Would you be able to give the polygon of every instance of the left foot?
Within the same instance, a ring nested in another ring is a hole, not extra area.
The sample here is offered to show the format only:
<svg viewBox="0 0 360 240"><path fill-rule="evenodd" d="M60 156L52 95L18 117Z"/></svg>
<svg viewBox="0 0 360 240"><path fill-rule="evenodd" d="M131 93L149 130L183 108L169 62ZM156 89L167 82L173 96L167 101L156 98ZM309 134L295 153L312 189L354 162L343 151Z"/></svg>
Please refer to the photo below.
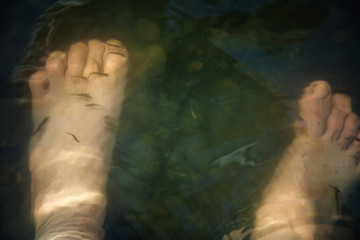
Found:
<svg viewBox="0 0 360 240"><path fill-rule="evenodd" d="M37 234L36 239L75 239L78 234L83 239L102 239L103 232L102 226L105 213L106 197L104 192L107 179L108 163L112 153L115 138L115 134L109 130L109 121L117 122L120 115L126 81L128 53L123 44L116 40L110 40L105 43L97 40L90 40L88 44L80 43L73 44L67 54L59 51L51 53L47 60L45 70L37 72L30 77L29 84L32 95L33 119L33 134L30 145L29 162L32 181L32 189L33 211Z"/></svg>

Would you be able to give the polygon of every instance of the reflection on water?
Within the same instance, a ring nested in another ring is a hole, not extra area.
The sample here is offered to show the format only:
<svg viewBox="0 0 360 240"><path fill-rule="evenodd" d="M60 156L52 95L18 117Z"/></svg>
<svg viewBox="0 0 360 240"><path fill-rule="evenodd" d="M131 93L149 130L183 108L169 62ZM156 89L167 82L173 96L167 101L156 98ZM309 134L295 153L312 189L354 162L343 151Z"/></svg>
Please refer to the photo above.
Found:
<svg viewBox="0 0 360 240"><path fill-rule="evenodd" d="M328 79L335 89L345 91L353 96L357 93L355 80L359 78L354 57L359 51L356 32L358 28L350 11L350 5L329 1L278 1L274 0L260 1L203 0L108 1L60 1L39 18L36 33L28 48L29 54L16 71L21 81L38 67L42 66L48 53L54 50L66 50L71 43L95 38L99 39L118 38L124 42L131 54L131 65L130 82L119 128L114 129L118 135L108 186L108 213L105 225L107 233L106 239L220 239L222 235L234 229L253 225L254 213L263 189L271 176L278 160L293 135L290 124L294 115L294 97L307 82L320 78ZM9 196L9 201L18 195L4 188L12 185L6 177L9 170L5 170L1 175L2 192ZM5 142L2 147L7 159L11 158L12 146ZM29 226L22 215L10 223ZM25 175L21 186L28 184L30 178ZM9 235L16 236L11 227L7 229ZM25 232L19 239L31 239ZM23 140L18 148L25 145Z"/></svg>

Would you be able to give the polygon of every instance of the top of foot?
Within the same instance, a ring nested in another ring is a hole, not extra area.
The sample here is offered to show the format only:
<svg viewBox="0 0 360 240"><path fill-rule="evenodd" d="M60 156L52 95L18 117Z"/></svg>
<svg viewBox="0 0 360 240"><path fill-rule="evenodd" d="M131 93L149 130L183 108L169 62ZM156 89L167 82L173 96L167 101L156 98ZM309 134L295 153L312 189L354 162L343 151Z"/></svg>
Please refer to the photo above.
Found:
<svg viewBox="0 0 360 240"><path fill-rule="evenodd" d="M84 222L76 223L83 227L84 232L89 232L89 228L93 229L95 235L102 226L106 202L106 197L104 196L109 160L111 156L115 140L115 134L109 127L109 121L117 123L121 109L121 104L124 99L124 92L126 81L128 53L122 42L115 40L104 42L92 40L87 43L76 43L72 45L68 53L57 51L50 54L43 70L37 72L30 77L29 84L32 96L33 134L30 145L29 164L32 180L33 213L37 229L50 225L46 221L53 219L56 223L56 214L65 214L64 209L70 209L69 217L75 214L87 217L88 226ZM76 218L67 221L77 222ZM69 224L63 220L61 224Z"/></svg>
<svg viewBox="0 0 360 240"><path fill-rule="evenodd" d="M254 233L251 239L260 239L269 240L296 237L296 239L330 239L327 232L334 226L327 225L327 230L315 221L337 219L341 212L341 199L359 176L359 168L358 159L360 155L359 118L351 110L351 98L342 94L332 94L329 84L324 81L314 81L305 88L303 95L299 101L299 114L303 122L303 129L297 130L297 134L294 140L288 147L279 163L275 173L265 191L261 202L257 210ZM318 234L325 234L321 238Z"/></svg>

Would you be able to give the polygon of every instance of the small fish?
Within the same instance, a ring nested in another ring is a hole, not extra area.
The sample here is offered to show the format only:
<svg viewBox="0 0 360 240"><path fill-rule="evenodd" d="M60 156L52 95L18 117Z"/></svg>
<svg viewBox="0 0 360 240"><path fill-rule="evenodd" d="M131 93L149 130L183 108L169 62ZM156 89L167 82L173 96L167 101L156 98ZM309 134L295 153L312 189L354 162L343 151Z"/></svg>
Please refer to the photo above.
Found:
<svg viewBox="0 0 360 240"><path fill-rule="evenodd" d="M72 76L70 77L79 78L85 80L87 80L87 78L83 76Z"/></svg>
<svg viewBox="0 0 360 240"><path fill-rule="evenodd" d="M339 193L340 192L341 192L337 186L333 186L329 184L327 184L335 190L335 191Z"/></svg>
<svg viewBox="0 0 360 240"><path fill-rule="evenodd" d="M80 96L85 97L91 99L93 98L88 94L86 93L72 93L69 95Z"/></svg>
<svg viewBox="0 0 360 240"><path fill-rule="evenodd" d="M195 119L196 121L197 117L192 107L191 103L190 102L190 107L191 113L194 119Z"/></svg>
<svg viewBox="0 0 360 240"><path fill-rule="evenodd" d="M89 78L92 74L94 74L102 76L107 76L105 77L110 76L108 74L100 72L92 72L89 74Z"/></svg>
<svg viewBox="0 0 360 240"><path fill-rule="evenodd" d="M50 117L45 117L38 126L39 127L35 130L37 131L33 131L35 132L31 135L35 135L38 131L39 132L42 126L47 122L48 122L49 118Z"/></svg>
<svg viewBox="0 0 360 240"><path fill-rule="evenodd" d="M334 195L336 202L336 208L337 214L340 214L340 206L339 197L339 193L341 192L337 186L333 186L329 184L328 185L335 190L335 197Z"/></svg>
<svg viewBox="0 0 360 240"><path fill-rule="evenodd" d="M75 141L79 143L80 142L74 134L67 132L66 133L70 135L74 138Z"/></svg>
<svg viewBox="0 0 360 240"><path fill-rule="evenodd" d="M172 173L183 177L187 177L188 175L185 174L180 172L175 172L175 171Z"/></svg>
<svg viewBox="0 0 360 240"><path fill-rule="evenodd" d="M90 103L92 104L88 104L84 106L97 108L102 108L102 105L95 103Z"/></svg>

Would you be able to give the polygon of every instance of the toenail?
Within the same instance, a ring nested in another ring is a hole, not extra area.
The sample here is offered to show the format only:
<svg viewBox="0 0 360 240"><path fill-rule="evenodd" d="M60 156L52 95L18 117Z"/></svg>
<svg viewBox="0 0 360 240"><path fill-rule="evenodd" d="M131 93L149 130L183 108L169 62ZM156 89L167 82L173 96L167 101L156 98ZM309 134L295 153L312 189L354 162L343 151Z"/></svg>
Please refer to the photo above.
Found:
<svg viewBox="0 0 360 240"><path fill-rule="evenodd" d="M93 39L88 41L88 45L100 45L105 44L101 41L96 39Z"/></svg>
<svg viewBox="0 0 360 240"><path fill-rule="evenodd" d="M110 43L105 43L111 47L122 48L124 48L120 45Z"/></svg>
<svg viewBox="0 0 360 240"><path fill-rule="evenodd" d="M51 53L50 53L49 57L53 57L58 55L58 53L57 52L53 52Z"/></svg>
<svg viewBox="0 0 360 240"><path fill-rule="evenodd" d="M118 40L113 39L109 39L106 43L107 44L110 46L114 46L120 48L124 48L124 46L123 42L122 42Z"/></svg>
<svg viewBox="0 0 360 240"><path fill-rule="evenodd" d="M59 51L54 51L56 52L52 52L49 56L50 57L65 57L66 55L66 53Z"/></svg>
<svg viewBox="0 0 360 240"><path fill-rule="evenodd" d="M116 53L123 52L125 51L125 45L120 41L114 40L110 40L106 42L107 47L108 45L108 50L112 52L118 52Z"/></svg>
<svg viewBox="0 0 360 240"><path fill-rule="evenodd" d="M313 86L312 91L315 96L320 98L324 98L328 96L330 94L330 90L328 86L327 85L327 84L320 82L318 83L314 83Z"/></svg>
<svg viewBox="0 0 360 240"><path fill-rule="evenodd" d="M35 72L32 76L31 74L30 81L33 82L39 82L44 80L48 77L47 76L45 71L41 70L42 71Z"/></svg>
<svg viewBox="0 0 360 240"><path fill-rule="evenodd" d="M87 45L86 44L82 42L79 42L74 44L73 43L72 47L83 48L87 48Z"/></svg>

